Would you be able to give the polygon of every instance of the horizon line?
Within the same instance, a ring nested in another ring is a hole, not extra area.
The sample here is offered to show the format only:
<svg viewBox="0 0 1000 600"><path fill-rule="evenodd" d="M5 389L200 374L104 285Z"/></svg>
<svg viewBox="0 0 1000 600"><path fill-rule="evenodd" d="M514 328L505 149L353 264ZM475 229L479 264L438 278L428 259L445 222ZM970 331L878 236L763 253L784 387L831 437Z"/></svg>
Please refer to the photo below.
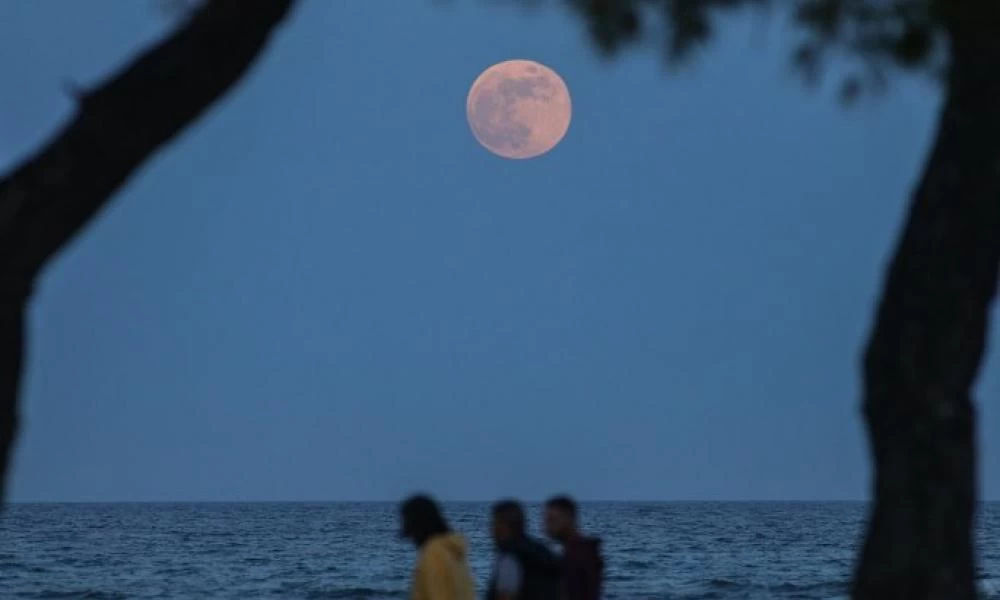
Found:
<svg viewBox="0 0 1000 600"><path fill-rule="evenodd" d="M23 499L6 501L6 505L25 504L399 504L404 498L399 499L219 499L107 500L76 499L72 500L41 500ZM682 498L668 499L588 499L574 498L581 504L696 504L721 503L745 504L752 503L870 503L871 499L753 499L686 499ZM456 499L435 497L436 501L447 504L481 504L495 502L499 499ZM542 504L546 499L527 499L513 498L527 504ZM996 502L997 500L984 499L979 502Z"/></svg>
<svg viewBox="0 0 1000 600"><path fill-rule="evenodd" d="M99 505L122 504L317 504L400 504L404 498L396 499L223 499L103 500L80 499L74 500L8 500L3 503L9 505L37 505L82 504ZM845 498L823 499L811 498L771 499L709 499L687 498L661 499L586 499L574 497L581 504L781 504L800 504L871 503L872 499ZM489 504L509 497L486 499L457 499L433 497L438 502L445 504ZM525 499L513 497L513 499L526 504L543 504L547 499ZM977 500L978 504L989 503L1000 503L1000 498L985 498Z"/></svg>

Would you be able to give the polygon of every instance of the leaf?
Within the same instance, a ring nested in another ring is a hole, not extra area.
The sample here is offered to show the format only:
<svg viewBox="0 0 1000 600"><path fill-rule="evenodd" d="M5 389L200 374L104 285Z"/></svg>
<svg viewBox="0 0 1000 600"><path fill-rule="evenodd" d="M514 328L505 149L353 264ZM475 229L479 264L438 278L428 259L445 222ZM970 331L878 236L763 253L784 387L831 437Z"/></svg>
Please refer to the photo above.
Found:
<svg viewBox="0 0 1000 600"><path fill-rule="evenodd" d="M823 48L819 43L812 41L800 44L793 54L793 65L801 72L803 77L808 84L815 84L818 82L821 70L823 53Z"/></svg>
<svg viewBox="0 0 1000 600"><path fill-rule="evenodd" d="M801 4L796 12L796 17L802 24L826 37L831 38L835 36L841 24L843 12L843 0L809 0Z"/></svg>
<svg viewBox="0 0 1000 600"><path fill-rule="evenodd" d="M905 67L912 68L923 64L928 58L933 47L933 38L931 32L928 28L910 25L894 45L893 54L900 64Z"/></svg>
<svg viewBox="0 0 1000 600"><path fill-rule="evenodd" d="M861 95L862 89L862 84L860 78L856 76L851 76L846 79L841 86L839 97L841 103L847 106L855 104Z"/></svg>

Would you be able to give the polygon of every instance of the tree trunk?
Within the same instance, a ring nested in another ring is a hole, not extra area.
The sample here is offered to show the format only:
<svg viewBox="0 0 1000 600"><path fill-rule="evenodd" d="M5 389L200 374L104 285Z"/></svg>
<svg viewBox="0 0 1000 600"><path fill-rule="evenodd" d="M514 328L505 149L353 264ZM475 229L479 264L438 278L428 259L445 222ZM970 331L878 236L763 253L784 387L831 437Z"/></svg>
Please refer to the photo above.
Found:
<svg viewBox="0 0 1000 600"><path fill-rule="evenodd" d="M0 473L8 473L13 447L11 442L16 434L19 419L17 398L19 393L24 347L24 325L25 301L14 298L2 298L0 302L0 439L5 443L0 443ZM0 475L0 492L3 491L4 476Z"/></svg>
<svg viewBox="0 0 1000 600"><path fill-rule="evenodd" d="M864 408L874 462L874 505L853 588L854 600L969 600L976 597L973 523L977 504L975 412L971 395L983 358L1000 263L1000 51L1000 40L989 34L977 35L951 28L951 68L937 138L922 179L915 192L907 222L889 271L864 360Z"/></svg>
<svg viewBox="0 0 1000 600"><path fill-rule="evenodd" d="M277 25L284 20L295 0L208 0L182 26L95 90L80 94L78 114L44 149L0 182L0 321L0 443L0 502L4 498L5 482L17 428L17 402L22 363L25 306L31 285L41 269L107 202L145 161L205 112L240 80L260 55Z"/></svg>

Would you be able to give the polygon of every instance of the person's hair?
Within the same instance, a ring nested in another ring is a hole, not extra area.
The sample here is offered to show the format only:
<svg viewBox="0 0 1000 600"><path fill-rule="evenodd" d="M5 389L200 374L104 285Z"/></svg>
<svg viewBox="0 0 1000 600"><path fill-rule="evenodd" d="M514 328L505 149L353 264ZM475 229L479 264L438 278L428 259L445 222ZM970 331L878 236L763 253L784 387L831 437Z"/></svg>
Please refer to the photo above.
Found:
<svg viewBox="0 0 1000 600"><path fill-rule="evenodd" d="M566 495L560 495L550 498L546 503L546 507L558 510L566 514L574 520L576 520L578 512L578 504L570 497Z"/></svg>
<svg viewBox="0 0 1000 600"><path fill-rule="evenodd" d="M526 519L524 511L520 503L514 500L503 500L493 505L492 512L493 516L497 521L506 525L512 529L515 534L524 534L526 530Z"/></svg>
<svg viewBox="0 0 1000 600"><path fill-rule="evenodd" d="M419 546L435 535L448 533L450 529L436 502L427 495L414 495L402 503L401 510L403 525L403 534L411 539Z"/></svg>

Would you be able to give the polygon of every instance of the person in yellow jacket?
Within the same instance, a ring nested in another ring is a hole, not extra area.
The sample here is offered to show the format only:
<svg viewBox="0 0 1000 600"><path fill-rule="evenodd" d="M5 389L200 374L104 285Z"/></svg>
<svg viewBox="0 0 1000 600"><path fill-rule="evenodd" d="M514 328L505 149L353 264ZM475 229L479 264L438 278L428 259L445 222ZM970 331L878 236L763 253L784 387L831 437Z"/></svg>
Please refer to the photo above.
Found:
<svg viewBox="0 0 1000 600"><path fill-rule="evenodd" d="M410 596L411 600L475 600L475 585L467 560L467 547L464 537L450 529L436 503L430 497L419 495L407 499L401 506L402 536L414 543L419 551L414 571Z"/></svg>

